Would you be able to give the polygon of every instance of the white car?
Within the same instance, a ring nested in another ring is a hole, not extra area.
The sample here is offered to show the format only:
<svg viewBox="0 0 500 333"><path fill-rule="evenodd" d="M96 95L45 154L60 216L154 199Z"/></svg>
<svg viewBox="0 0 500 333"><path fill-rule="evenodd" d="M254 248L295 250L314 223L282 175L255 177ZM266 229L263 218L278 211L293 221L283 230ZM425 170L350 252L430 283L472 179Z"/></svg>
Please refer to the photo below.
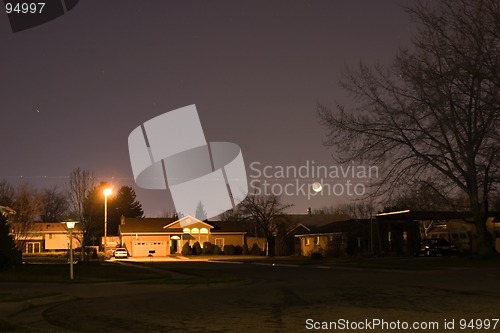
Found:
<svg viewBox="0 0 500 333"><path fill-rule="evenodd" d="M114 253L114 257L117 258L128 258L128 253L126 249L124 248L117 248Z"/></svg>

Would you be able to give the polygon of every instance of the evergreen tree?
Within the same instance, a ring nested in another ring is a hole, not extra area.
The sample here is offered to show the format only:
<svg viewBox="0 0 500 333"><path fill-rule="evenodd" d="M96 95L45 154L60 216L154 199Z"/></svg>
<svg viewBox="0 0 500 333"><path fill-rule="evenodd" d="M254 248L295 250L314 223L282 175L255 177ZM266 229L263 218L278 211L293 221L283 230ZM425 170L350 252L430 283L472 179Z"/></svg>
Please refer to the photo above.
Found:
<svg viewBox="0 0 500 333"><path fill-rule="evenodd" d="M113 204L112 204L120 217L123 216L131 218L141 218L144 214L141 203L136 200L136 194L132 187L128 186L122 186L119 190Z"/></svg>
<svg viewBox="0 0 500 333"><path fill-rule="evenodd" d="M10 229L8 224L7 219L4 215L0 213L0 270L2 270L11 267L15 262L16 251L15 246L14 240L10 234Z"/></svg>
<svg viewBox="0 0 500 333"><path fill-rule="evenodd" d="M207 219L207 214L201 201L200 201L197 206L196 208L195 217L200 220L203 221Z"/></svg>
<svg viewBox="0 0 500 333"><path fill-rule="evenodd" d="M117 192L110 195L107 199L107 214L108 230L107 234L110 236L114 235L118 235L118 228L122 216L130 218L139 218L143 217L143 212L142 205L136 199L136 192L129 186L121 186ZM88 219L91 232L95 232L95 236L99 236L103 235L104 227L104 199L103 190L109 186L106 182L102 182L90 191L85 201L84 209L86 218Z"/></svg>

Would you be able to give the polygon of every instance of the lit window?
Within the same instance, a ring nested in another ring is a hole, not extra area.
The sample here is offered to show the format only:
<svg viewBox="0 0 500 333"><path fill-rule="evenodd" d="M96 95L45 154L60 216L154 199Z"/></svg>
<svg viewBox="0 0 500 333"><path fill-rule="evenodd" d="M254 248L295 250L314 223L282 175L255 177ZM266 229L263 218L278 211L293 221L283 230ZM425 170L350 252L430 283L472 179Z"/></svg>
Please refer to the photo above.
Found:
<svg viewBox="0 0 500 333"><path fill-rule="evenodd" d="M320 238L321 237L317 236L315 238L315 245L319 245L320 243Z"/></svg>
<svg viewBox="0 0 500 333"><path fill-rule="evenodd" d="M208 229L206 228L201 228L200 231L201 234L208 234Z"/></svg>
<svg viewBox="0 0 500 333"><path fill-rule="evenodd" d="M197 228L193 228L191 231L192 234L199 234L199 229Z"/></svg>
<svg viewBox="0 0 500 333"><path fill-rule="evenodd" d="M309 238L306 237L305 240L305 245L310 245L310 241Z"/></svg>
<svg viewBox="0 0 500 333"><path fill-rule="evenodd" d="M183 231L185 234L189 234L190 233L190 229L188 228L184 228Z"/></svg>
<svg viewBox="0 0 500 333"><path fill-rule="evenodd" d="M224 239L222 238L216 238L215 241L215 245L219 246L222 250L224 246Z"/></svg>

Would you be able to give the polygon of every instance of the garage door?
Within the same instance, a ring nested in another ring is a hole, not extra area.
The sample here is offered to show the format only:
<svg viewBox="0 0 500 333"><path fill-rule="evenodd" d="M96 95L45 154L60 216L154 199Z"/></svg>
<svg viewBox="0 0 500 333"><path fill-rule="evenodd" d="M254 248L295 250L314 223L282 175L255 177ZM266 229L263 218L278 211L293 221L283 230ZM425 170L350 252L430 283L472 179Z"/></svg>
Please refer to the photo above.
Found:
<svg viewBox="0 0 500 333"><path fill-rule="evenodd" d="M148 256L151 250L155 250L154 256L167 256L167 241L133 241L133 247L132 256L137 257L143 257Z"/></svg>

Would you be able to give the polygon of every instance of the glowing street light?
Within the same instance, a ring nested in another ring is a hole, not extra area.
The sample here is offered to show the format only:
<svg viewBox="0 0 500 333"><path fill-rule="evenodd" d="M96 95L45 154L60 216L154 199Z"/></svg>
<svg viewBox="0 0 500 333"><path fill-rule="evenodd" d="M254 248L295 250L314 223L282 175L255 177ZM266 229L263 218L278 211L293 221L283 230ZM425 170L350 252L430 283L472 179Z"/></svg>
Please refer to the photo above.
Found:
<svg viewBox="0 0 500 333"><path fill-rule="evenodd" d="M74 277L73 270L73 248L72 231L74 228L76 223L78 223L79 222L72 221L69 221L65 222L61 222L65 224L69 231L69 240L70 260L70 278L72 281Z"/></svg>
<svg viewBox="0 0 500 333"><path fill-rule="evenodd" d="M104 198L104 252L106 256L107 250L107 197L112 194L112 192L111 188L107 188L103 190Z"/></svg>

